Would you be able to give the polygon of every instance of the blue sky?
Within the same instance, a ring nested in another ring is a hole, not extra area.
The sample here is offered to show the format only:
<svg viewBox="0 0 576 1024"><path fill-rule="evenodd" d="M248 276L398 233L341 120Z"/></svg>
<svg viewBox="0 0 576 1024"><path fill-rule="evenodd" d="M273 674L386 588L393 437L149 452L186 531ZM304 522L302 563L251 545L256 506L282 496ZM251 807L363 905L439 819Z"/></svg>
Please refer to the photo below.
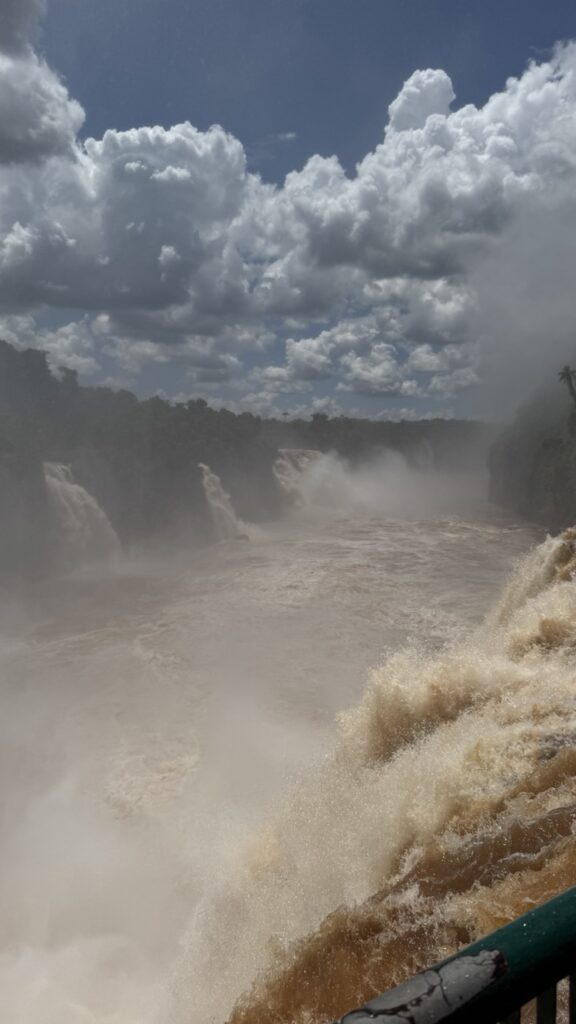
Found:
<svg viewBox="0 0 576 1024"><path fill-rule="evenodd" d="M521 74L530 59L546 59L557 40L576 37L576 5L570 0L544 4L539 0L97 0L50 0L41 46L50 62L65 78L73 95L82 102L87 114L85 131L98 137L108 128L124 129L143 124L171 125L187 119L202 130L219 123L242 141L264 177L279 180L314 154L337 155L349 171L381 138L388 106L415 68L440 67L451 76L458 102L483 104L490 94L502 88L508 76ZM297 133L293 143L273 141L286 133Z"/></svg>
<svg viewBox="0 0 576 1024"><path fill-rule="evenodd" d="M575 4L451 0L97 0L0 0L0 78L6 82L0 112L0 330L11 342L43 346L54 364L74 366L87 383L102 382L182 399L191 396L261 412L355 411L362 415L490 415L519 398L571 351L574 316L571 272L576 160L576 50L553 51L556 43L576 38Z"/></svg>

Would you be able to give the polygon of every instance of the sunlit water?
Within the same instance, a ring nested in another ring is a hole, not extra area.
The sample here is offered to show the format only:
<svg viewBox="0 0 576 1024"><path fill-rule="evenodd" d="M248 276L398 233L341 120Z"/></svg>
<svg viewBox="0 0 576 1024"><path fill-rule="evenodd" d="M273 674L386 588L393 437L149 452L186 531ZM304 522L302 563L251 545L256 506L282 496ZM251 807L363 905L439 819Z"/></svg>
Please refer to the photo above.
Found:
<svg viewBox="0 0 576 1024"><path fill-rule="evenodd" d="M495 603L517 558L542 539L535 531L480 506L462 516L391 518L373 506L353 512L296 510L286 521L262 528L256 542L232 541L164 563L141 563L35 585L4 603L2 622L0 1018L12 1024L197 1024L235 1018L258 1021L322 1019L397 977L401 969L457 943L489 920L473 914L469 891L477 875L462 882L468 909L446 904L448 888L440 865L447 854L500 826L498 814L540 818L566 805L571 772L550 773L574 723L571 651L563 638L529 644L545 613L529 605L554 576L558 549L543 549L489 625L490 639L468 639ZM533 769L538 746L550 776L527 795L520 782ZM572 582L553 601L558 621L576 609ZM324 981L337 963L342 985L328 997ZM404 648L368 685L367 672ZM350 705L358 708L336 731L335 716ZM386 955L375 968L375 935ZM429 924L423 927L419 900L427 901ZM368 912L365 902L377 892L384 895ZM234 1009L257 978L256 990Z"/></svg>

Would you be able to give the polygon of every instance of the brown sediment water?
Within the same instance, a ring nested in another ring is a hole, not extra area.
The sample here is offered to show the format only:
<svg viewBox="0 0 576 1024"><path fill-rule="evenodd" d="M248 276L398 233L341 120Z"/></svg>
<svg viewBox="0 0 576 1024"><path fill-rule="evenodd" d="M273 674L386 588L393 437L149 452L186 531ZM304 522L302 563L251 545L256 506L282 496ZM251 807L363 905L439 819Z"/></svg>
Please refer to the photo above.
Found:
<svg viewBox="0 0 576 1024"><path fill-rule="evenodd" d="M330 802L333 812L323 824L327 872L333 870L334 846L338 844L338 829L355 829L356 892L300 940L281 948L228 1018L234 1024L277 1024L281 1021L318 1022L333 1018L576 883L576 600L574 531L569 532L540 546L518 568L503 596L474 637L430 659L410 651L397 654L373 674L360 705L342 718L340 743L325 779L314 783L304 799ZM302 824L301 843L321 842L312 812ZM287 869L283 837L278 842L276 873Z"/></svg>
<svg viewBox="0 0 576 1024"><path fill-rule="evenodd" d="M164 562L139 561L38 584L2 607L0 657L2 799L0 869L0 1017L22 1024L189 1024L327 1020L571 883L574 869L576 691L574 537L547 539L481 505L458 514L399 515L370 479L352 482L352 507L341 506L347 478L309 457L316 492L329 485L326 503L302 502L284 522L261 527L251 543L227 542Z"/></svg>

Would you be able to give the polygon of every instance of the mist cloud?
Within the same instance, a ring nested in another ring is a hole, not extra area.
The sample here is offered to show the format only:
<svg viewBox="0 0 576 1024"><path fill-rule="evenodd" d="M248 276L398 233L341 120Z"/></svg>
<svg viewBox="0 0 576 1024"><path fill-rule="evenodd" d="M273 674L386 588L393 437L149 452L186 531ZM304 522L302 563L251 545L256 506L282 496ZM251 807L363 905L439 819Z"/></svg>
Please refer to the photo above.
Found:
<svg viewBox="0 0 576 1024"><path fill-rule="evenodd" d="M0 291L1 329L18 340L21 318L44 309L80 310L78 321L39 338L55 359L97 374L102 352L135 375L146 361L182 360L195 380L216 387L231 382L242 402L241 368L248 352L257 353L258 366L246 384L246 394L258 383L271 399L289 390L304 395L317 380L344 393L428 398L452 396L484 382L520 382L508 369L521 351L526 355L526 379L545 366L538 339L548 324L547 361L568 348L575 311L569 271L576 218L573 185L576 157L576 47L564 46L546 63L532 65L480 108L469 105L451 111L455 99L451 81L443 70L416 70L391 105L384 139L348 177L336 157L314 157L276 188L249 171L243 144L218 125L202 133L189 124L107 131L102 139L78 139L85 112L25 41L42 5L3 3L0 64ZM29 320L21 344L31 336Z"/></svg>

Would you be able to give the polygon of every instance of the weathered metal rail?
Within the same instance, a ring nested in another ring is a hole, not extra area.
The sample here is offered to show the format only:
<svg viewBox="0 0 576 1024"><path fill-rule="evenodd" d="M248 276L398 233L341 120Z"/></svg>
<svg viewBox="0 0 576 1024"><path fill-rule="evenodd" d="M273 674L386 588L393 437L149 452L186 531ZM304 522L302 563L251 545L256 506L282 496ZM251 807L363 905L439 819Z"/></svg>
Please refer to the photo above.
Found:
<svg viewBox="0 0 576 1024"><path fill-rule="evenodd" d="M364 1007L344 1015L339 1024L435 1024L439 1022L456 1024L521 1024L523 1006L536 999L536 1024L555 1024L557 1017L557 985L564 979L568 979L567 1024L576 1024L576 891L575 887L406 982L369 1002Z"/></svg>

